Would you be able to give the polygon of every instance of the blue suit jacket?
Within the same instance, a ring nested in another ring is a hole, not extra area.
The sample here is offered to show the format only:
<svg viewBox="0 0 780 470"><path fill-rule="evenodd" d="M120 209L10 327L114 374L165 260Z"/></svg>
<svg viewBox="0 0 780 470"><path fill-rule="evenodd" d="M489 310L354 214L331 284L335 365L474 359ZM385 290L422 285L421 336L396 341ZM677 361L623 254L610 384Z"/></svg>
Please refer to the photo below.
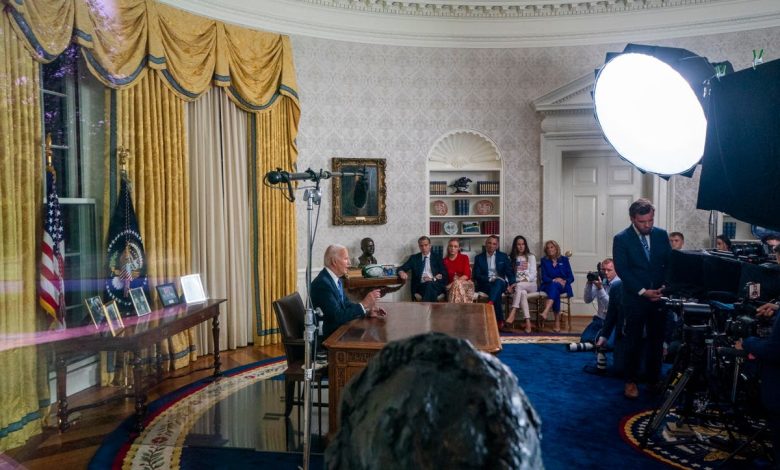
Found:
<svg viewBox="0 0 780 470"><path fill-rule="evenodd" d="M672 249L666 231L655 226L649 235L650 243L650 259L648 260L639 237L632 225L614 236L613 243L613 253L614 265L618 275L622 281L624 291L623 304L637 303L641 298L638 293L642 289L659 289L665 281Z"/></svg>
<svg viewBox="0 0 780 470"><path fill-rule="evenodd" d="M776 313L774 323L770 337L766 338L749 337L744 340L743 347L745 351L754 354L760 362L761 369L760 369L762 401L769 410L775 413L780 413L780 404L776 398L780 395L780 313Z"/></svg>
<svg viewBox="0 0 780 470"><path fill-rule="evenodd" d="M365 315L363 308L360 304L351 302L345 297L342 302L337 285L333 282L332 278L324 267L312 282L310 295L314 308L320 308L324 314L323 323L323 338L326 338L341 325L355 318L363 318Z"/></svg>
<svg viewBox="0 0 780 470"><path fill-rule="evenodd" d="M413 297L419 286L424 268L422 253L417 253L410 256L406 262L397 269L407 272L411 280L411 291ZM448 273L444 266L442 258L430 254L430 264L432 273L434 278L441 273L442 279L431 282L441 283L445 287L448 283Z"/></svg>
<svg viewBox="0 0 780 470"><path fill-rule="evenodd" d="M490 291L489 284L490 286L486 252L484 251L475 257L472 272L472 277L475 282L477 291L486 292ZM495 253L496 272L498 277L507 279L509 285L516 283L516 275L514 267L508 255L497 250Z"/></svg>
<svg viewBox="0 0 780 470"><path fill-rule="evenodd" d="M565 293L570 297L573 297L573 292L572 285L575 280L568 257L564 256L559 256L556 267L553 269L552 261L547 256L542 257L540 262L541 278L541 284L540 286L543 290L549 286L556 277L563 277L566 281Z"/></svg>

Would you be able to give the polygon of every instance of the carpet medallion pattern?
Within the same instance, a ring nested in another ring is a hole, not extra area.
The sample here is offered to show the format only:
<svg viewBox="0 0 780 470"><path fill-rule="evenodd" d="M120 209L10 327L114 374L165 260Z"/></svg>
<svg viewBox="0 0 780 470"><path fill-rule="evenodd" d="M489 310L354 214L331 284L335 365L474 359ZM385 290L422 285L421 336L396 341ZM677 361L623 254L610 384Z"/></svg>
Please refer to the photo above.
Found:
<svg viewBox="0 0 780 470"><path fill-rule="evenodd" d="M652 458L667 464L675 468L693 470L707 470L719 468L738 469L749 469L758 468L747 454L761 452L760 444L770 447L771 443L760 440L750 442L746 448L746 452L729 459L727 448L734 448L741 443L749 440L749 436L736 433L729 436L721 424L713 422L703 422L693 425L676 425L681 417L673 411L669 413L660 429L644 448L640 444L652 416L653 410L647 410L625 417L621 423L620 431L624 440L637 450ZM757 430L763 423L754 422ZM734 440L730 445L729 439Z"/></svg>

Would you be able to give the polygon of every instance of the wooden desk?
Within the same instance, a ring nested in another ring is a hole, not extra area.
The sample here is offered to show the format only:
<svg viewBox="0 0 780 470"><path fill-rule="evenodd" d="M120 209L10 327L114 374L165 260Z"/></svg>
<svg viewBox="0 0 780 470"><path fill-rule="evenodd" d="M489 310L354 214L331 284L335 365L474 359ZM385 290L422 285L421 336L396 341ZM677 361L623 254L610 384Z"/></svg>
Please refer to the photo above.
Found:
<svg viewBox="0 0 780 470"><path fill-rule="evenodd" d="M469 340L478 350L490 353L498 353L501 349L498 329L492 305L484 304L468 304L405 302L389 302L378 304L388 313L386 318L370 318L354 320L343 325L324 341L323 345L328 348L329 372L329 433L331 437L338 429L339 405L341 393L350 378L364 369L371 358L375 355L389 342L428 332L440 332L455 337Z"/></svg>
<svg viewBox="0 0 780 470"><path fill-rule="evenodd" d="M92 326L87 327L89 334L69 338L53 342L52 346L56 355L56 376L58 400L58 423L61 433L69 428L68 415L78 410L94 406L89 404L69 411L66 391L66 357L75 352L128 351L133 352L133 393L135 400L136 430L141 431L143 427L143 420L146 409L146 392L141 355L141 350L155 345L175 334L186 330L212 318L212 329L214 345L214 378L221 377L221 365L219 353L219 305L226 299L210 299L203 303L187 305L183 304L155 311L141 317L129 317L124 319L125 327L119 335L113 337L105 324L99 332ZM158 356L158 367L161 360Z"/></svg>

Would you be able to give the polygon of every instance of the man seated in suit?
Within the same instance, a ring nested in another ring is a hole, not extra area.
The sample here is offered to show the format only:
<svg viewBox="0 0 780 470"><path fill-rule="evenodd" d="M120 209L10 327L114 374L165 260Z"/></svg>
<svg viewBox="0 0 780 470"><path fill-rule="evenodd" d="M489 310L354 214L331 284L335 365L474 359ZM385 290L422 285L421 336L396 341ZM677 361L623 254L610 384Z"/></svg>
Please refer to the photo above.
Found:
<svg viewBox="0 0 780 470"><path fill-rule="evenodd" d="M490 235L485 242L485 251L475 257L472 275L477 291L488 294L489 300L492 304L495 312L499 328L503 328L504 324L502 293L507 292L512 292L516 282L515 270L507 254L498 251L499 238L495 235Z"/></svg>
<svg viewBox="0 0 780 470"><path fill-rule="evenodd" d="M325 250L324 261L324 267L312 282L310 295L314 308L320 308L324 314L323 325L323 338L326 338L341 325L355 318L374 317L384 316L384 312L375 305L380 296L380 291L377 289L370 292L358 303L354 303L347 299L344 291L342 278L347 272L350 265L350 260L347 248L341 245L331 245Z"/></svg>
<svg viewBox="0 0 780 470"><path fill-rule="evenodd" d="M406 262L398 268L398 275L403 281L411 277L411 291L413 301L415 294L419 294L422 298L422 302L437 302L438 296L444 293L448 283L447 272L444 266L442 258L435 256L431 256L431 244L430 239L426 236L422 236L418 240L419 253L410 256Z"/></svg>
<svg viewBox="0 0 780 470"><path fill-rule="evenodd" d="M649 200L641 198L631 204L629 208L630 226L614 236L613 243L613 256L615 268L623 284L622 307L625 318L625 334L628 348L625 357L625 378L624 395L628 398L637 398L639 394L637 385L642 357L642 337L646 339L645 364L646 378L648 382L655 385L660 378L664 336L667 316L661 300L672 248L666 231L654 226L655 208Z"/></svg>

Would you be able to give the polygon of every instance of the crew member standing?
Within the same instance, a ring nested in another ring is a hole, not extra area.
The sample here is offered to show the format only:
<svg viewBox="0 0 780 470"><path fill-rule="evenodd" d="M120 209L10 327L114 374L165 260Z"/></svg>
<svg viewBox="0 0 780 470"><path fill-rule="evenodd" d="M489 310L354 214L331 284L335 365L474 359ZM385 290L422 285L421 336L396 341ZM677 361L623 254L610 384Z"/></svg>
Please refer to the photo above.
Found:
<svg viewBox="0 0 780 470"><path fill-rule="evenodd" d="M643 333L646 334L647 354L645 361L648 382L655 385L660 377L666 316L660 303L666 273L672 248L666 231L654 226L655 208L649 200L640 198L629 206L630 226L613 237L613 257L616 270L622 281L623 288L622 305L625 321L627 347L626 354L624 395L628 398L637 398L639 394L637 385L641 361Z"/></svg>

